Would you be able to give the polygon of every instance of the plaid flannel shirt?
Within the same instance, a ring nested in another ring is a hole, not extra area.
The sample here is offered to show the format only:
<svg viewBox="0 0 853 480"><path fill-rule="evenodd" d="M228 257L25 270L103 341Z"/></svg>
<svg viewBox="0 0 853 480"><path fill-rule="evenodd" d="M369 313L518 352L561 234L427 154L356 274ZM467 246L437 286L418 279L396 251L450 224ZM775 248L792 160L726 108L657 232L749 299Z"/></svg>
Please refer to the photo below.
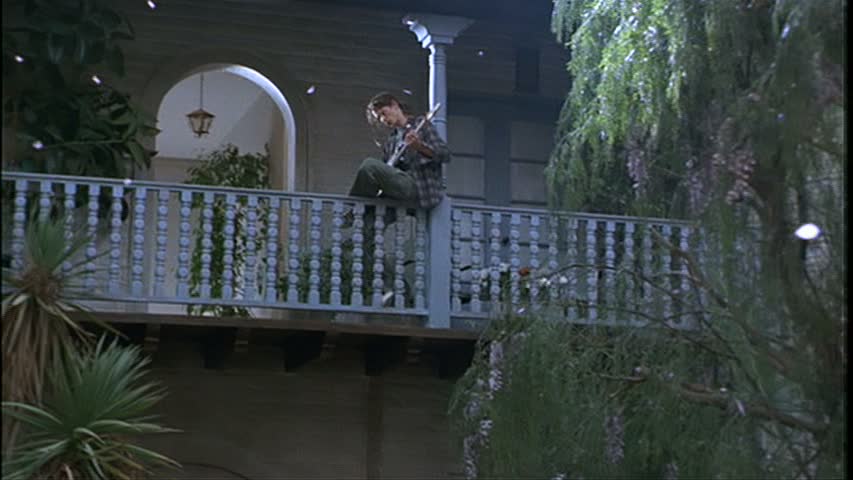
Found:
<svg viewBox="0 0 853 480"><path fill-rule="evenodd" d="M418 203L420 207L428 209L433 207L441 201L444 193L444 183L442 173L442 164L449 162L451 157L450 151L445 141L440 137L433 124L428 121L418 132L421 142L433 152L433 157L429 158L422 155L415 148L407 148L396 163L396 168L408 173L412 176L416 184ZM407 128L396 128L391 133L383 146L383 155L386 162L392 155L397 145L403 142ZM419 116L410 119L410 125L417 125L425 117Z"/></svg>

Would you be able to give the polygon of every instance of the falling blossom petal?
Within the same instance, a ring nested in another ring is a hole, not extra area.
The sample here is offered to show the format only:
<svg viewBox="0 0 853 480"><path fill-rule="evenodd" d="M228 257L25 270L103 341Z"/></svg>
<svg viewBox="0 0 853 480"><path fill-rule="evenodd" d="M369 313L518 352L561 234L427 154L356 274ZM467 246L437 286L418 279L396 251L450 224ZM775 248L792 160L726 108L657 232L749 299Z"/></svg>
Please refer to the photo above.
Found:
<svg viewBox="0 0 853 480"><path fill-rule="evenodd" d="M92 75L91 80L97 85L101 85L102 83L101 79L96 75Z"/></svg>
<svg viewBox="0 0 853 480"><path fill-rule="evenodd" d="M22 63L24 62L24 58L23 57L19 55L15 55L14 58L17 63Z"/></svg>
<svg viewBox="0 0 853 480"><path fill-rule="evenodd" d="M156 8L156 5L154 1L152 0L148 0L147 3L148 7L153 10L154 9Z"/></svg>
<svg viewBox="0 0 853 480"><path fill-rule="evenodd" d="M306 92L308 95L312 95L315 93L316 89L317 88L313 85L311 85L306 91Z"/></svg>
<svg viewBox="0 0 853 480"><path fill-rule="evenodd" d="M821 231L817 225L810 223L806 223L801 226L795 231L795 235L799 238L805 240L812 240L816 238L820 235Z"/></svg>
<svg viewBox="0 0 853 480"><path fill-rule="evenodd" d="M37 140L32 143L32 147L36 150L41 150L44 148L44 144L40 141Z"/></svg>

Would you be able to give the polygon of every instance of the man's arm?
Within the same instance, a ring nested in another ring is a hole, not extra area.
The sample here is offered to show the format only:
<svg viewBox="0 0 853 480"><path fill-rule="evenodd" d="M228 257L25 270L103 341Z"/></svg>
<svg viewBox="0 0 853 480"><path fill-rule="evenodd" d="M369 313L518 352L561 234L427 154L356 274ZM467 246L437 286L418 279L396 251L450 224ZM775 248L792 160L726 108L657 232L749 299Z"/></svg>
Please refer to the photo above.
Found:
<svg viewBox="0 0 853 480"><path fill-rule="evenodd" d="M432 123L427 121L418 133L410 132L407 135L406 140L412 148L416 150L421 154L420 164L434 163L448 163L450 160L450 151L445 141L439 136L437 131Z"/></svg>

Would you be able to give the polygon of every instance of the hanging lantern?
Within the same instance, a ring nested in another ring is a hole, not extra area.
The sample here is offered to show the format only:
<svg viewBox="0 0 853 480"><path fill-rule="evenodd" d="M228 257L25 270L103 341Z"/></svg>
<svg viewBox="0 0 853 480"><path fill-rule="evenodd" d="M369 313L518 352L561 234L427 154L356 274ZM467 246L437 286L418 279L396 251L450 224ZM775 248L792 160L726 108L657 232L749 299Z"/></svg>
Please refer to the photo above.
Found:
<svg viewBox="0 0 853 480"><path fill-rule="evenodd" d="M200 105L198 109L186 115L188 119L190 127L194 133L199 138L209 133L212 122L215 117L216 116L203 109L203 91L204 75L200 74Z"/></svg>

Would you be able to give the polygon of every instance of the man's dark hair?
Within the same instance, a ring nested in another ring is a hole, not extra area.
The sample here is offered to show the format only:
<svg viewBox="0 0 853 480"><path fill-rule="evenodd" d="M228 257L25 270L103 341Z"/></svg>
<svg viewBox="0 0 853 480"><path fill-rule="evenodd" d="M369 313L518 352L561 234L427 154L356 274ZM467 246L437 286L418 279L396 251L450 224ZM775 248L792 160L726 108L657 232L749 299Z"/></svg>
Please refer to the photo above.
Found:
<svg viewBox="0 0 853 480"><path fill-rule="evenodd" d="M382 107L389 106L396 103L404 114L410 115L410 110L408 106L391 93L387 92L381 92L371 98L367 105L366 114L368 122L372 125L378 125L379 122L375 112Z"/></svg>

